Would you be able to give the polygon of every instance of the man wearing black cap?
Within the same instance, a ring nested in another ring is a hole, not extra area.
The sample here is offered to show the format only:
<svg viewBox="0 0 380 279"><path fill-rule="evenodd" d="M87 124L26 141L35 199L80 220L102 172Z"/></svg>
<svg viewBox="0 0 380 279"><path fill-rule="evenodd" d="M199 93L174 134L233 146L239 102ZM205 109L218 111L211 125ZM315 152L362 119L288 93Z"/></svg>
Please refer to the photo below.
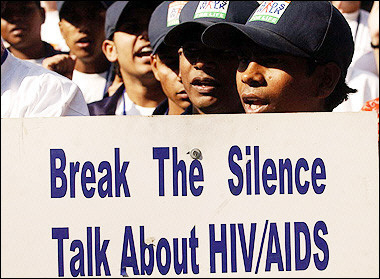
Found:
<svg viewBox="0 0 380 279"><path fill-rule="evenodd" d="M254 1L189 1L182 10L180 17L180 24L172 29L165 37L165 43L179 48L180 72L181 79L192 104L185 112L185 114L238 113L243 113L244 111L237 92L235 78L235 74L238 64L237 56L230 52L221 51L205 46L201 41L201 34L207 27L217 22L234 22L245 23L248 18L255 8L260 5Z"/></svg>
<svg viewBox="0 0 380 279"><path fill-rule="evenodd" d="M152 48L151 62L153 72L157 80L160 81L163 91L167 97L154 111L152 115L175 115L182 114L190 104L190 101L183 85L180 80L179 73L178 48L174 47L168 46L163 42L165 36L174 26L178 25L180 12L187 1L164 1L154 11L150 19L148 33Z"/></svg>
<svg viewBox="0 0 380 279"><path fill-rule="evenodd" d="M239 66L236 76L237 87L245 109L246 113L271 112L307 112L330 111L347 98L348 94L356 91L346 86L345 79L353 54L354 46L350 28L341 13L328 1L284 1L265 1L250 17L246 24L220 23L216 24L206 29L202 36L202 41L209 46L222 50L226 49L233 50L239 53Z"/></svg>
<svg viewBox="0 0 380 279"><path fill-rule="evenodd" d="M89 104L90 115L151 115L157 105L165 99L160 84L154 77L150 61L150 57L152 50L148 37L148 25L151 14L160 2L154 1L145 2L135 1L117 1L107 9L105 29L106 31L106 39L103 43L103 50L106 55L108 60L117 64L123 80L123 85L111 96L100 101Z"/></svg>

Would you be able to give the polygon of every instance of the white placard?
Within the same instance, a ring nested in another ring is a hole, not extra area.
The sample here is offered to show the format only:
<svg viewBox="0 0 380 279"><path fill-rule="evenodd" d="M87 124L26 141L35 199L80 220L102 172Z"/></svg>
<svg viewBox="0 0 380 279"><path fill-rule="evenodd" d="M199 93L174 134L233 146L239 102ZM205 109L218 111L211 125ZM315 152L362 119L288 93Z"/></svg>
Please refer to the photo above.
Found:
<svg viewBox="0 0 380 279"><path fill-rule="evenodd" d="M308 113L282 114L130 117L77 117L34 119L1 119L1 277L10 277L215 277L379 277L379 189L377 116L372 112L355 113Z"/></svg>

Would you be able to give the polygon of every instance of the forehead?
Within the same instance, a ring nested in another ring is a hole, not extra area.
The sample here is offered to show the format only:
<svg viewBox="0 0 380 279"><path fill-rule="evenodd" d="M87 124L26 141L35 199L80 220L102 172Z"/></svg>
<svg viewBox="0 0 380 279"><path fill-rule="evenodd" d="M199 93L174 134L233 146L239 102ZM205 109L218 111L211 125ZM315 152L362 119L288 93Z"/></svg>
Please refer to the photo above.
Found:
<svg viewBox="0 0 380 279"><path fill-rule="evenodd" d="M275 51L266 47L260 45L246 38L243 39L239 41L241 42L237 44L235 50L239 53L241 53L247 55L286 55L286 53L282 53L278 51Z"/></svg>
<svg viewBox="0 0 380 279"><path fill-rule="evenodd" d="M99 15L105 13L106 10L104 6L98 1L66 1L69 3L65 3L61 9L60 13L61 17L65 19L69 19L74 18L80 16L88 16L89 21L91 16L94 16Z"/></svg>
<svg viewBox="0 0 380 279"><path fill-rule="evenodd" d="M36 1L5 1L0 1L2 2L2 9L4 5L4 13L5 12L11 11L14 12L20 11L22 9L26 7L29 8L39 8L39 5L37 5ZM4 2L6 3L4 4L3 3Z"/></svg>
<svg viewBox="0 0 380 279"><path fill-rule="evenodd" d="M163 43L158 47L157 52L157 53L160 58L165 57L178 57L178 48L176 47L168 46Z"/></svg>
<svg viewBox="0 0 380 279"><path fill-rule="evenodd" d="M132 7L134 8L129 8L125 9L120 17L120 19L118 23L118 25L120 25L126 22L130 23L134 23L139 22L149 23L150 17L153 11L152 9L143 7Z"/></svg>

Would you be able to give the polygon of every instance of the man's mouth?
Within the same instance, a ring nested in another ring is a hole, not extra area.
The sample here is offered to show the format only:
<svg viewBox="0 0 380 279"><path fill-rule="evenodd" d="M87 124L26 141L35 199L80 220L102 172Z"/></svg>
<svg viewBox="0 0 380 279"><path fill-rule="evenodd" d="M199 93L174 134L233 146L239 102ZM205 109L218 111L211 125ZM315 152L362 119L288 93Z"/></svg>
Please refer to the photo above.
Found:
<svg viewBox="0 0 380 279"><path fill-rule="evenodd" d="M264 112L268 106L269 104L269 102L264 99L258 97L254 95L244 95L246 96L242 96L242 100L244 108L247 114L248 113L257 113Z"/></svg>
<svg viewBox="0 0 380 279"><path fill-rule="evenodd" d="M86 38L83 38L77 41L76 44L80 47L88 47L91 43L92 42L89 38L85 37Z"/></svg>
<svg viewBox="0 0 380 279"><path fill-rule="evenodd" d="M26 29L22 27L15 27L17 28L13 28L11 31L11 33L15 34L13 35L18 35L26 31Z"/></svg>
<svg viewBox="0 0 380 279"><path fill-rule="evenodd" d="M195 78L191 83L191 84L199 93L204 94L211 94L216 88L220 87L220 86L219 82L213 79L209 78Z"/></svg>
<svg viewBox="0 0 380 279"><path fill-rule="evenodd" d="M142 48L135 54L138 57L149 57L151 55L152 51L152 50L151 46L146 46Z"/></svg>
<svg viewBox="0 0 380 279"><path fill-rule="evenodd" d="M184 91L181 91L177 93L175 94L182 99L188 99L188 95L186 91L182 90Z"/></svg>

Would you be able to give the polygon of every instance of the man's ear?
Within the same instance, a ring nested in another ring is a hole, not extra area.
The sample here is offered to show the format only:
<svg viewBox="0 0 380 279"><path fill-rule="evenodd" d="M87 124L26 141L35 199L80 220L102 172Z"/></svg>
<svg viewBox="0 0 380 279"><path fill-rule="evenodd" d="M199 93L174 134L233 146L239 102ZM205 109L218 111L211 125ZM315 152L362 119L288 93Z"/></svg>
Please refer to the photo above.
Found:
<svg viewBox="0 0 380 279"><path fill-rule="evenodd" d="M114 41L108 40L104 40L102 44L102 50L107 59L111 62L116 62L118 58L118 54Z"/></svg>
<svg viewBox="0 0 380 279"><path fill-rule="evenodd" d="M160 81L160 78L158 73L158 69L157 65L159 57L158 58L157 54L155 54L150 56L150 60L152 68L153 73L157 81Z"/></svg>
<svg viewBox="0 0 380 279"><path fill-rule="evenodd" d="M317 82L318 82L317 87L318 85L318 98L322 98L323 99L328 97L334 90L341 76L341 70L337 64L333 62L329 62L329 63L322 65L318 65L315 73L318 79Z"/></svg>
<svg viewBox="0 0 380 279"><path fill-rule="evenodd" d="M46 18L46 14L45 9L41 7L40 9L41 19L41 23L42 21L41 26L44 22L45 23Z"/></svg>
<svg viewBox="0 0 380 279"><path fill-rule="evenodd" d="M181 46L178 50L178 52L177 52L179 56L179 61L182 61L180 60L182 55L183 55L183 49ZM178 73L178 77L180 82L182 83L182 79L181 68L179 65Z"/></svg>
<svg viewBox="0 0 380 279"><path fill-rule="evenodd" d="M58 23L61 35L63 36L63 33L64 35L62 24L63 26L62 19L60 19ZM64 40L66 41L65 37Z"/></svg>

